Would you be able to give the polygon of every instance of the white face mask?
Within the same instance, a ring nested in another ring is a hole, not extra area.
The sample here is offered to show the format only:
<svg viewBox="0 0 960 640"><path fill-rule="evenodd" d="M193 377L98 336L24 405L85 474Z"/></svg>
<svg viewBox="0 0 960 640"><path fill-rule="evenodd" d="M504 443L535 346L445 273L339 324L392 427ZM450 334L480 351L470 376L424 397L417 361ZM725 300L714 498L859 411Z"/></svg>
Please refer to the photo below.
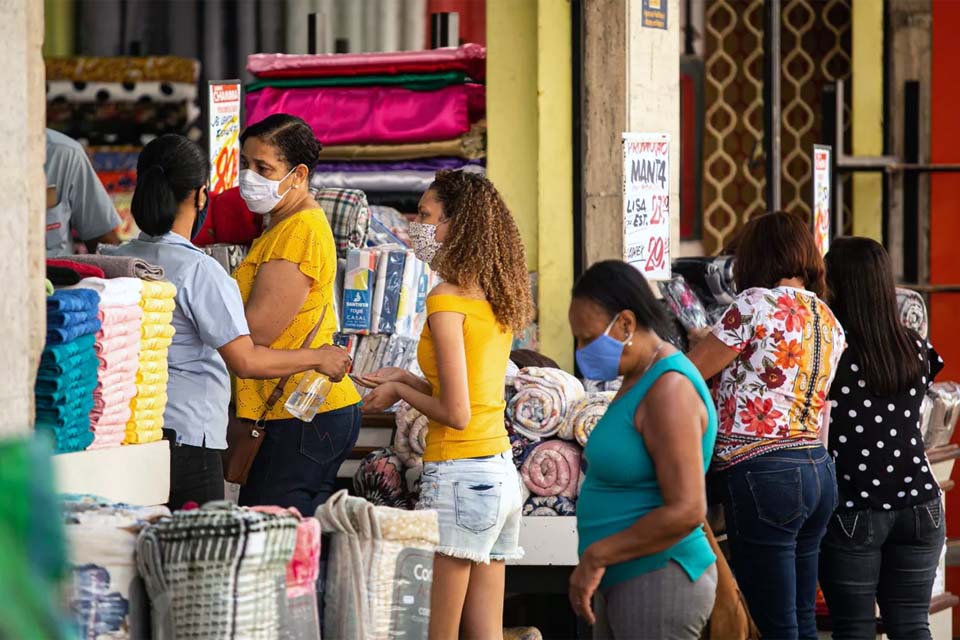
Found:
<svg viewBox="0 0 960 640"><path fill-rule="evenodd" d="M264 177L252 170L248 169L241 170L239 174L239 184L240 194L247 206L252 212L263 215L271 212L291 190L292 186L282 194L279 193L279 188L282 181L292 174L296 166L280 180L275 181Z"/></svg>
<svg viewBox="0 0 960 640"><path fill-rule="evenodd" d="M435 238L437 229L437 225L415 222L411 222L408 229L408 233L412 243L415 256L422 261L428 264L433 260L442 245Z"/></svg>

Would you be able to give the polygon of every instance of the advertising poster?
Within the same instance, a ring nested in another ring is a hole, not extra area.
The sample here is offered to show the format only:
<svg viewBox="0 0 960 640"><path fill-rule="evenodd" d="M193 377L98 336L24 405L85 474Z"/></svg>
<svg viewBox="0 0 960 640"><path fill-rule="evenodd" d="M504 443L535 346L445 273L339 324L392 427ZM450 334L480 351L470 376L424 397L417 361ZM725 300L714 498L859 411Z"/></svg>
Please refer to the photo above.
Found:
<svg viewBox="0 0 960 640"><path fill-rule="evenodd" d="M668 28L667 22L668 18L668 0L643 0L642 5L642 27L647 28L653 28L667 30Z"/></svg>
<svg viewBox="0 0 960 640"><path fill-rule="evenodd" d="M238 186L239 168L239 143L241 108L241 84L239 80L224 80L209 82L209 126L208 135L211 172L209 188L211 194L217 194Z"/></svg>
<svg viewBox="0 0 960 640"><path fill-rule="evenodd" d="M671 276L670 239L670 171L669 160L670 138L669 134L624 133L622 139L624 167L623 200L623 259L643 273L648 280L668 280Z"/></svg>
<svg viewBox="0 0 960 640"><path fill-rule="evenodd" d="M832 166L831 159L832 148L828 146L815 145L813 152L813 201L812 205L813 217L813 230L816 243L822 256L829 252L831 227L831 204L832 200L831 177Z"/></svg>

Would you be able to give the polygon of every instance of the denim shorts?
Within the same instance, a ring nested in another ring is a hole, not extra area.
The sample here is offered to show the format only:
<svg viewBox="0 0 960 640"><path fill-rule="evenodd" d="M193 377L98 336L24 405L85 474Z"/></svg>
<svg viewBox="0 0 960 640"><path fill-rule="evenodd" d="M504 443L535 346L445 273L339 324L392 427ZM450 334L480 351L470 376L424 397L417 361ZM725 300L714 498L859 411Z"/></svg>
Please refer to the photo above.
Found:
<svg viewBox="0 0 960 640"><path fill-rule="evenodd" d="M424 463L420 500L416 509L430 509L438 512L440 542L437 552L443 555L482 563L522 558L523 552L519 545L520 523L522 507L521 480L512 459L512 453L508 451L491 457Z"/></svg>

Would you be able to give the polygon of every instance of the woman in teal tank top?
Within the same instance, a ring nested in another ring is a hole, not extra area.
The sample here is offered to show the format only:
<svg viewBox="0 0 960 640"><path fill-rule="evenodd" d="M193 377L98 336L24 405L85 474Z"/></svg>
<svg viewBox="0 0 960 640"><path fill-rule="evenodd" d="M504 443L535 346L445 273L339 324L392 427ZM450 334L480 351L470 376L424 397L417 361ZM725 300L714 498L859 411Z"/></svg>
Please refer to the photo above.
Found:
<svg viewBox="0 0 960 640"><path fill-rule="evenodd" d="M585 446L587 469L577 506L580 563L571 577L570 598L575 611L594 626L594 638L699 638L712 610L716 588L716 560L703 531L706 507L704 474L712 456L717 427L716 410L706 384L690 360L662 339L668 319L643 276L626 262L612 261L597 263L582 276L575 286L568 319L577 342L577 362L584 377L606 381L623 375L623 386Z"/></svg>

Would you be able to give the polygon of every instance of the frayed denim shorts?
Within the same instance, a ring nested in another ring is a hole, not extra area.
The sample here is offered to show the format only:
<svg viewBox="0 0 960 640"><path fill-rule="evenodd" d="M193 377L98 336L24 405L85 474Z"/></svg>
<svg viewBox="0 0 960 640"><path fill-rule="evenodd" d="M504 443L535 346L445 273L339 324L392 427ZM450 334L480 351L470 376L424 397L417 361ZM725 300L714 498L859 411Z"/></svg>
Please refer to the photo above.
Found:
<svg viewBox="0 0 960 640"><path fill-rule="evenodd" d="M521 480L513 461L511 451L489 457L424 463L420 500L416 509L430 509L438 512L440 542L437 552L444 555L480 563L517 559L523 556L519 541L522 506Z"/></svg>

